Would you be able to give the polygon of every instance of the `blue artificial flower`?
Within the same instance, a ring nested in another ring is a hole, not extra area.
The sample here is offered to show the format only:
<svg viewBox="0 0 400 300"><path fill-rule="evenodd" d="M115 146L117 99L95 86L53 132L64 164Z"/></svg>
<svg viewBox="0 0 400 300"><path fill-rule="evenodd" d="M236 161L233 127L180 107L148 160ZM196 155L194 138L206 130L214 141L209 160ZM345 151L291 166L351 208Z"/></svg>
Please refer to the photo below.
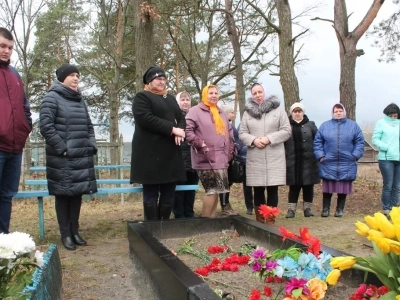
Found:
<svg viewBox="0 0 400 300"><path fill-rule="evenodd" d="M293 277L297 277L297 276L299 272L299 267L298 263L289 256L285 256L283 259L279 259L275 262L277 262L277 266L275 270L275 275L276 275L281 278L284 277L292 278Z"/></svg>

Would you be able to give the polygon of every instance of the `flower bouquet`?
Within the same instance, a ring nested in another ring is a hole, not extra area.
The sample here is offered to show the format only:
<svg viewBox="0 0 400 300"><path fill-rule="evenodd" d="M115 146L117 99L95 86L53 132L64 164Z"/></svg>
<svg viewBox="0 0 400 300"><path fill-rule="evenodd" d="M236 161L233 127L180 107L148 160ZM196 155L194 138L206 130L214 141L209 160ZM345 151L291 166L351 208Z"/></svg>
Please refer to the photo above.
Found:
<svg viewBox="0 0 400 300"><path fill-rule="evenodd" d="M278 216L280 212L279 208L275 207L271 207L264 204L261 204L258 211L261 214L264 219L264 223L270 225L274 224L275 222L276 217Z"/></svg>
<svg viewBox="0 0 400 300"><path fill-rule="evenodd" d="M278 249L270 253L263 248L257 248L251 255L250 264L254 275L267 283L275 282L284 284L284 298L286 300L300 299L304 300L308 299L312 300L323 299L327 290L326 277L333 269L330 265L331 255L325 252L320 252L320 241L309 233L308 228L300 228L300 237L283 227L279 228L284 240L290 238L303 243L309 248L305 251L295 246L286 249ZM253 300L258 293L253 291ZM263 294L267 295L265 289ZM277 298L281 292L278 292Z"/></svg>
<svg viewBox="0 0 400 300"><path fill-rule="evenodd" d="M367 289L361 293L361 289L356 295L368 293L368 297L359 298L353 297L352 300L359 299L363 299L400 300L400 218L400 207L394 207L390 213L391 223L385 215L379 212L371 216L368 215L364 217L365 223L359 221L355 224L357 228L356 232L360 235L368 238L371 242L377 256L363 257L356 257L348 256L336 257L331 259L331 265L334 269L326 281L332 285L336 284L340 277L342 270L353 268L374 274L388 290L387 294L382 291ZM365 286L360 286L360 289Z"/></svg>
<svg viewBox="0 0 400 300"><path fill-rule="evenodd" d="M25 286L30 284L34 267L41 267L43 264L43 253L37 250L33 256L33 252L36 247L32 238L29 234L17 232L6 234L0 233L0 299L15 297L19 299L26 299L30 296L22 293Z"/></svg>

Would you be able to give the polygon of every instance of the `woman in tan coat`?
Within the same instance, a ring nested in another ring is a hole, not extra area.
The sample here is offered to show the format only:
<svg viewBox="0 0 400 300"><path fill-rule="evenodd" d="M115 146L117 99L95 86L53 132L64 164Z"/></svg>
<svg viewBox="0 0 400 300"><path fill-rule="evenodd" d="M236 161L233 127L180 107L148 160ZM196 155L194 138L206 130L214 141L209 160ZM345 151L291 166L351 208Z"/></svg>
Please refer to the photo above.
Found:
<svg viewBox="0 0 400 300"><path fill-rule="evenodd" d="M286 167L284 143L291 135L291 127L287 115L284 110L280 107L280 103L277 98L273 96L266 98L264 89L261 84L257 83L252 85L251 90L252 97L247 102L241 122L239 133L240 140L248 147L246 167L246 181L248 186L254 187L254 202L257 221L264 222L264 220L258 209L261 204L265 204L264 189L267 188L267 198L266 205L274 207L278 207L278 185L286 185Z"/></svg>

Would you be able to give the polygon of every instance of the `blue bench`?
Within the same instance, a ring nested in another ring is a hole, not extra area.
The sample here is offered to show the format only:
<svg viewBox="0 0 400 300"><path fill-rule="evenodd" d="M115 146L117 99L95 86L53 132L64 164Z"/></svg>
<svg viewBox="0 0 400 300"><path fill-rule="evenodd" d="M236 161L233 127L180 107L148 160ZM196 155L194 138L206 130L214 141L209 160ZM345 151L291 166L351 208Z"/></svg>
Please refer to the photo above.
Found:
<svg viewBox="0 0 400 300"><path fill-rule="evenodd" d="M130 184L130 180L128 179L98 179L96 180L98 185L101 184ZM47 180L45 179L42 179L38 180L25 180L25 185L47 185Z"/></svg>
<svg viewBox="0 0 400 300"><path fill-rule="evenodd" d="M38 208L39 230L39 238L44 240L45 235L44 222L43 201L43 197L50 196L48 190L34 190L30 191L21 191L17 193L14 197L15 199L32 198L37 198L38 202ZM101 188L98 188L98 192L92 195L112 194L125 193L139 193L143 192L143 187L134 187L130 186L130 187ZM199 185L176 185L176 191L197 190L199 189ZM48 180L43 180L46 181L46 185ZM113 180L109 179L108 181Z"/></svg>

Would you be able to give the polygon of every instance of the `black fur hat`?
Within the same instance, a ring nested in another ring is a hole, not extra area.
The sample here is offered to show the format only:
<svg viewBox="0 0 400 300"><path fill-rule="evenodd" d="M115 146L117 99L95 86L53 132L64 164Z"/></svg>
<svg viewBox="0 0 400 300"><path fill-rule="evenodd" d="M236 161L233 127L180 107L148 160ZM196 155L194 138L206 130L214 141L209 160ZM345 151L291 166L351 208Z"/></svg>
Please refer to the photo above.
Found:
<svg viewBox="0 0 400 300"><path fill-rule="evenodd" d="M145 84L149 84L151 81L157 77L166 77L165 72L163 69L158 66L152 66L144 73L143 78L143 83Z"/></svg>

